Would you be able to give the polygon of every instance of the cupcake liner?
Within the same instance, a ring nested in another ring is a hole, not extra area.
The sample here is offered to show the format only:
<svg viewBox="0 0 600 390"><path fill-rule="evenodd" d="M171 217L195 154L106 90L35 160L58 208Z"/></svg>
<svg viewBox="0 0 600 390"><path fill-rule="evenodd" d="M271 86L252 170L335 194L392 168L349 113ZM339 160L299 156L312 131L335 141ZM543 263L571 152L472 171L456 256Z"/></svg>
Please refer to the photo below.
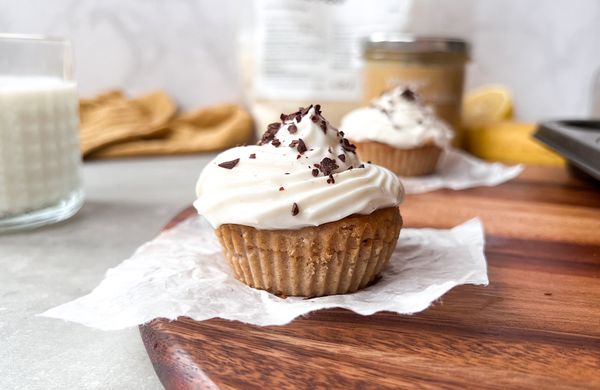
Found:
<svg viewBox="0 0 600 390"><path fill-rule="evenodd" d="M361 161L370 161L375 164L385 167L391 170L399 176L420 176L430 174L434 172L438 161L443 149L433 144L427 144L413 148L407 149L401 149L381 143L373 141L368 142L354 142L357 146L357 152Z"/></svg>
<svg viewBox="0 0 600 390"><path fill-rule="evenodd" d="M395 247L402 224L402 220L397 206L378 210L369 215L352 215L341 220L314 227L307 227L296 230L262 230L247 226L234 224L221 225L215 231L236 278L251 287L266 290L277 295L311 297L349 293L356 291L372 283L388 262Z"/></svg>

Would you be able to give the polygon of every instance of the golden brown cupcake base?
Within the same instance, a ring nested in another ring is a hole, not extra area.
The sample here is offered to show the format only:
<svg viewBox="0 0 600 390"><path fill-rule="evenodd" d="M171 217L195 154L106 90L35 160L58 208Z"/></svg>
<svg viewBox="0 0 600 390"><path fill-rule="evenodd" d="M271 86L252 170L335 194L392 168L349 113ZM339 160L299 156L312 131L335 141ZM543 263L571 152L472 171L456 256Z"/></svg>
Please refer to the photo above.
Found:
<svg viewBox="0 0 600 390"><path fill-rule="evenodd" d="M354 292L369 285L388 263L396 244L402 224L401 217L397 206L378 210L369 215L353 215L340 220L315 227L307 227L296 230L260 230L248 226L233 224L221 225L216 229L216 233L237 279L252 287L265 290L278 295L311 297L349 293Z"/></svg>
<svg viewBox="0 0 600 390"><path fill-rule="evenodd" d="M420 176L430 174L434 172L438 161L443 149L432 143L409 149L401 149L374 141L368 142L354 142L357 147L356 151L361 161L369 161L373 163L387 168L400 176Z"/></svg>

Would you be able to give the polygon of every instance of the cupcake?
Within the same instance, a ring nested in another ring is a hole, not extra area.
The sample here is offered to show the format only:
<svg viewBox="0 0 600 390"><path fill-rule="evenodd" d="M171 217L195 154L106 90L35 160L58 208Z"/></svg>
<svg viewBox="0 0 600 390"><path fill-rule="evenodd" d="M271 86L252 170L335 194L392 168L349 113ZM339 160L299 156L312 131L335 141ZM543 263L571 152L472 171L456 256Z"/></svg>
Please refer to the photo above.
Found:
<svg viewBox="0 0 600 390"><path fill-rule="evenodd" d="M310 106L288 115L282 114L279 122L270 124L257 145L236 147L223 152L205 167L197 182L195 207L213 226L227 260L236 278L249 286L279 295L310 297L354 292L372 283L388 262L395 247L402 223L398 207L403 197L403 188L396 176L388 170L373 164L363 164L357 157L354 146L323 118L319 105Z"/></svg>
<svg viewBox="0 0 600 390"><path fill-rule="evenodd" d="M453 132L447 124L435 116L432 109L422 103L411 89L398 87L387 92L372 100L369 107L353 110L343 118L341 128L348 138L357 145L359 157L364 161L370 161L390 169L398 175L403 176L419 176L433 173L443 150L449 146L453 136Z"/></svg>

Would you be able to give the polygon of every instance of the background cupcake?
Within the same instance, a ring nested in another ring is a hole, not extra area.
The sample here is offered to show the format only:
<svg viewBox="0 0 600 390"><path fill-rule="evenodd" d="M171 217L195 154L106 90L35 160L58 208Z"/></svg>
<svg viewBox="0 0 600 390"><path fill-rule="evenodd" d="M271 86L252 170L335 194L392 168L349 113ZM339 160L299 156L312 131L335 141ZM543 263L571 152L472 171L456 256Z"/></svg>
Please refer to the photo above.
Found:
<svg viewBox="0 0 600 390"><path fill-rule="evenodd" d="M216 229L216 233L237 279L253 287L284 295L317 296L353 292L370 284L387 263L395 247L402 223L398 208L404 191L396 176L388 170L372 164L362 164L356 155L354 146L322 117L317 104L282 117L280 122L271 124L257 145L233 148L218 155L201 173L196 189L198 198L194 205Z"/></svg>
<svg viewBox="0 0 600 390"><path fill-rule="evenodd" d="M418 97L411 89L399 87L386 92L372 101L368 107L353 110L343 118L341 129L349 139L357 145L359 157L364 161L370 161L388 168L401 176L419 176L433 173L443 149L448 147L453 136L453 132L447 124L435 116L432 109L419 101Z"/></svg>

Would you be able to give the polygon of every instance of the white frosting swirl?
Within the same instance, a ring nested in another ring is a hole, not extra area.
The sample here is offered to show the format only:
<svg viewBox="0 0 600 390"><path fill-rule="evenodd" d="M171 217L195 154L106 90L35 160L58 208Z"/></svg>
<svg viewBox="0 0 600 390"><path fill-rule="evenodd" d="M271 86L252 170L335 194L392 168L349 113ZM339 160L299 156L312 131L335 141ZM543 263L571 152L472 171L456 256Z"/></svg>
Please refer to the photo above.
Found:
<svg viewBox="0 0 600 390"><path fill-rule="evenodd" d="M383 94L379 97L372 100L369 107L353 110L342 119L341 129L349 139L356 142L375 141L399 148L410 148L420 146L432 142L443 148L448 146L453 137L453 131L447 124L435 116L431 108L421 103L411 90L399 87Z"/></svg>
<svg viewBox="0 0 600 390"><path fill-rule="evenodd" d="M369 214L378 209L398 205L403 197L403 187L395 175L387 169L371 164L362 165L346 140L320 116L317 106L300 119L300 114L290 114L293 118L285 121L274 137L263 136L263 144L232 148L221 153L205 167L198 180L196 187L197 199L194 204L199 213L207 218L214 228L227 223L246 225L261 229L296 229L336 221L352 214ZM306 151L296 145L292 147L300 139L305 143ZM298 128L292 135L289 130L290 126ZM294 216L294 203L298 208ZM237 160L235 166L228 169Z"/></svg>

